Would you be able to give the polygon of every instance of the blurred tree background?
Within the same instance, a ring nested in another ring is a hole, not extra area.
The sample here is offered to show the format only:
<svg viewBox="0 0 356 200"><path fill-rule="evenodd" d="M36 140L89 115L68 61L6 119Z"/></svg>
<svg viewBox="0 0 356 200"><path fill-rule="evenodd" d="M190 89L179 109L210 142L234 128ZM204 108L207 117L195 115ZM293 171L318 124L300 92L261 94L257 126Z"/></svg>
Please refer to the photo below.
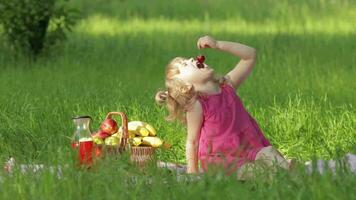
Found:
<svg viewBox="0 0 356 200"><path fill-rule="evenodd" d="M44 49L47 50L52 47L59 44L66 39L66 31L71 31L77 20L78 20L79 14L78 10L73 8L68 5L68 0L0 0L0 22L3 26L3 33L6 39L8 48L14 50L14 53L21 53L36 58Z"/></svg>

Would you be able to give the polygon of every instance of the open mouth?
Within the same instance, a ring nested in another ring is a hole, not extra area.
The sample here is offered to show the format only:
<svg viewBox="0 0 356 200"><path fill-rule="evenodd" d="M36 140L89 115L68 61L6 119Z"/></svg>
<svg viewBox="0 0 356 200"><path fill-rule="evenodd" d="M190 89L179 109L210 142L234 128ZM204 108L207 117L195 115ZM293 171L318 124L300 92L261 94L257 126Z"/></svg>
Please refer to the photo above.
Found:
<svg viewBox="0 0 356 200"><path fill-rule="evenodd" d="M197 66L200 70L201 69L205 67L203 63L197 62Z"/></svg>

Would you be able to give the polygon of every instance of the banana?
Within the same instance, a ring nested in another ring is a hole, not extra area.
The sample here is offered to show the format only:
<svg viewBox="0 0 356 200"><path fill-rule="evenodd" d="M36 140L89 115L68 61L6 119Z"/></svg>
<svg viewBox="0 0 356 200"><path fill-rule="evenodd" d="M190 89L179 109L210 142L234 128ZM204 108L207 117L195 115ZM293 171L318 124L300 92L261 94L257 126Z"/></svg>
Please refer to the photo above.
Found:
<svg viewBox="0 0 356 200"><path fill-rule="evenodd" d="M146 145L153 147L159 147L163 145L163 147L167 146L162 144L165 143L160 138L156 137L157 133L154 127L151 125L145 122L139 121L132 121L128 123L128 130L129 134L130 142L133 146L140 146L141 144ZM117 132L110 137L108 138L104 141L94 141L97 143L104 143L107 145L118 145L123 135L123 128L121 125Z"/></svg>
<svg viewBox="0 0 356 200"><path fill-rule="evenodd" d="M156 136L157 134L157 133L154 127L151 125L145 122L141 121L130 121L132 122L128 122L128 129L130 136L130 138L135 137L134 135L143 137L150 136ZM121 130L122 133L122 129L120 126L119 132Z"/></svg>
<svg viewBox="0 0 356 200"><path fill-rule="evenodd" d="M135 137L131 139L131 141L132 145L136 146L140 146L138 145L142 144L142 137Z"/></svg>
<svg viewBox="0 0 356 200"><path fill-rule="evenodd" d="M130 121L132 122L128 122L128 130L130 131L137 132L140 127L144 127L145 125L145 123L140 121Z"/></svg>
<svg viewBox="0 0 356 200"><path fill-rule="evenodd" d="M153 128L154 127L149 124L147 122L145 128L149 131L149 135L152 136L156 136L156 130Z"/></svg>
<svg viewBox="0 0 356 200"><path fill-rule="evenodd" d="M160 138L156 137L146 136L148 137L143 137L142 140L142 144L147 145L154 147L160 147L163 143L163 142Z"/></svg>
<svg viewBox="0 0 356 200"><path fill-rule="evenodd" d="M137 136L136 135L134 132L129 132L129 138L133 138Z"/></svg>
<svg viewBox="0 0 356 200"><path fill-rule="evenodd" d="M140 136L144 137L149 135L150 134L149 130L145 127L146 125L146 123L141 121L132 121L128 123L128 129L130 133Z"/></svg>
<svg viewBox="0 0 356 200"><path fill-rule="evenodd" d="M144 127L140 127L142 128L139 128L138 135L144 137L148 136L150 132Z"/></svg>
<svg viewBox="0 0 356 200"><path fill-rule="evenodd" d="M136 136L136 131L130 131L129 129L128 134L129 132L129 138L137 137ZM117 133L117 135L118 133L121 139L123 132L122 127L121 125Z"/></svg>

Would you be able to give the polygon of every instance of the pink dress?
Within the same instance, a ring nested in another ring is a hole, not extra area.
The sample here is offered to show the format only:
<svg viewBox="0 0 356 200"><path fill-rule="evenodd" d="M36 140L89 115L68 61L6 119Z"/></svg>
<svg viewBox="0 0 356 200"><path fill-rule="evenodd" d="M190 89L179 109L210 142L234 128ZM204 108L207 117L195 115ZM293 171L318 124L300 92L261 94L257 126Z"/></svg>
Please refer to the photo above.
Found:
<svg viewBox="0 0 356 200"><path fill-rule="evenodd" d="M245 109L240 99L236 94L234 89L229 84L224 84L220 86L221 88L221 93L199 97L198 99L202 106L204 118L200 133L198 155L203 171L208 171L209 166L219 166L224 168L229 175L246 162L250 161L254 161L257 153L261 148L272 145L264 136L256 122Z"/></svg>

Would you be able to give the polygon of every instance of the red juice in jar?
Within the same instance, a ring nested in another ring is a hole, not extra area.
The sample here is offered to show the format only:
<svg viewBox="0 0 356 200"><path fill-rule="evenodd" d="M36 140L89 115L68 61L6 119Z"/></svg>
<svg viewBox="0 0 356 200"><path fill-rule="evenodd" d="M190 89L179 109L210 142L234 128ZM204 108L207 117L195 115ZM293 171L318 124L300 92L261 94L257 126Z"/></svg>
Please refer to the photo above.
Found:
<svg viewBox="0 0 356 200"><path fill-rule="evenodd" d="M82 166L84 164L87 165L91 165L93 161L93 156L94 144L92 140L93 139L85 139L87 140L83 140L79 141L79 148L78 152L79 156L79 162Z"/></svg>

